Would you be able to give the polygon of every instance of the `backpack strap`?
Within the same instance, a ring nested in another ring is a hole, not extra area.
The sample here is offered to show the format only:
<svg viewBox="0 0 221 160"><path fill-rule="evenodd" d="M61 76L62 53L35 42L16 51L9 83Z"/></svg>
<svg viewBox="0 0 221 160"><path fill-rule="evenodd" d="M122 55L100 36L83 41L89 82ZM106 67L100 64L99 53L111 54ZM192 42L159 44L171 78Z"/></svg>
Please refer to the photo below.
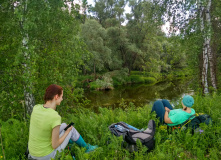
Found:
<svg viewBox="0 0 221 160"><path fill-rule="evenodd" d="M181 131L184 127L185 126L189 123L190 123L192 119L190 119L196 116L198 116L198 114L196 113L192 115L186 120L186 121L181 124Z"/></svg>

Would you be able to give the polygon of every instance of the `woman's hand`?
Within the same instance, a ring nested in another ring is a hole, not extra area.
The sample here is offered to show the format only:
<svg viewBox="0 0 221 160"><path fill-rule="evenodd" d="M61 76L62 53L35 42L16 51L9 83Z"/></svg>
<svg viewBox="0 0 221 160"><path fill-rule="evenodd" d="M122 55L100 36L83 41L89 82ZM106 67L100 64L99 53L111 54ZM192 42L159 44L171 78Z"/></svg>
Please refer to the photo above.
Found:
<svg viewBox="0 0 221 160"><path fill-rule="evenodd" d="M52 145L53 149L56 149L62 142L63 144L63 142L68 134L69 134L73 127L74 126L69 127L60 138L59 135L60 125L59 125L55 127L54 127L52 131Z"/></svg>
<svg viewBox="0 0 221 160"><path fill-rule="evenodd" d="M170 109L166 107L165 106L165 111L171 112L170 111Z"/></svg>
<svg viewBox="0 0 221 160"><path fill-rule="evenodd" d="M171 124L174 123L170 120L169 115L170 109L166 107L165 108L164 122L167 123Z"/></svg>
<svg viewBox="0 0 221 160"><path fill-rule="evenodd" d="M65 132L65 134L69 134L70 131L72 130L73 126L70 126ZM68 133L66 133L66 132L67 132Z"/></svg>

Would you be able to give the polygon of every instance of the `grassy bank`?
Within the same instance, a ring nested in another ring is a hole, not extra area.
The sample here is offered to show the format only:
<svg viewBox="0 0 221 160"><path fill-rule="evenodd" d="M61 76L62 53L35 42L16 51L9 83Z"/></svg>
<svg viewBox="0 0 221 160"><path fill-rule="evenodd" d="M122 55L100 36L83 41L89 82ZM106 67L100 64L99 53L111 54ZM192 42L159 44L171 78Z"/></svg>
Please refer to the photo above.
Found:
<svg viewBox="0 0 221 160"><path fill-rule="evenodd" d="M213 122L213 127L201 125L204 132L201 134L190 135L189 131L184 131L178 134L174 132L169 134L163 130L159 130L159 121L155 118L155 114L150 113L151 106L145 106L141 108L136 108L132 103L128 106L124 106L125 109L117 109L113 110L105 108L100 108L98 113L93 112L92 110L81 108L75 108L75 114L70 115L67 112L62 120L68 123L72 121L75 122L75 126L87 143L88 142L94 145L98 145L99 147L95 152L88 154L84 154L84 149L74 145L71 150L76 154L76 158L81 160L85 159L104 160L122 159L126 160L133 159L178 159L221 159L221 116L221 112L220 108L221 104L221 95L214 95L205 97L195 96L195 103L193 108L199 113L203 112L211 115ZM146 148L141 146L139 152L131 153L121 147L122 138L112 137L108 130L109 125L116 122L123 121L128 123L138 128L146 128L150 119L155 119L157 126L155 137L156 142L155 149L151 152L147 154L146 152ZM28 133L29 121L20 121L13 119L3 122L1 120L1 133L3 144L0 145L3 146L6 159L18 159L25 151L28 139ZM69 155L65 156L65 151L62 159L71 159ZM3 152L0 150L0 156L3 156ZM112 142L107 146L107 141Z"/></svg>
<svg viewBox="0 0 221 160"><path fill-rule="evenodd" d="M92 90L97 90L112 89L117 86L129 84L148 84L152 85L156 83L168 80L173 80L185 78L186 75L190 75L187 70L177 70L170 73L156 73L152 72L136 71L132 71L131 70L130 75L127 70L116 70L114 71L105 73L101 75L97 75L96 78L92 75L83 76L79 76L76 81L76 86L84 88L89 88Z"/></svg>

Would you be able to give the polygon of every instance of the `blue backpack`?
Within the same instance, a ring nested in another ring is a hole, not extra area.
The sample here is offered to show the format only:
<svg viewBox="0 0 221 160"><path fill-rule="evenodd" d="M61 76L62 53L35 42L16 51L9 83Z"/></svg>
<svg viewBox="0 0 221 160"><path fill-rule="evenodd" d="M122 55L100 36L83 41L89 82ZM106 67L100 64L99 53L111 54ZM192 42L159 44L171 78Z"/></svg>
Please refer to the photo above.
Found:
<svg viewBox="0 0 221 160"><path fill-rule="evenodd" d="M141 143L148 148L148 152L153 149L154 149L155 144L155 140L154 138L156 125L154 120L150 120L148 123L148 127L146 130L142 131L124 122L120 122L111 124L109 127L110 132L114 135L118 137L121 136L123 136L123 140L128 144L127 148L129 148L129 151L134 152L132 151L137 151L136 142L138 140L140 140Z"/></svg>

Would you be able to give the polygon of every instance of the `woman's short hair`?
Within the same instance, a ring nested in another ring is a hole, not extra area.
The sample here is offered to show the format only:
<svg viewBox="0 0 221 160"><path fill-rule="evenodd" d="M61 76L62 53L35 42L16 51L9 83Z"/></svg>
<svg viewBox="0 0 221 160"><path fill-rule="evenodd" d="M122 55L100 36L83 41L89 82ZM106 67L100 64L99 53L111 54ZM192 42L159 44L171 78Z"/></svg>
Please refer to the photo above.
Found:
<svg viewBox="0 0 221 160"><path fill-rule="evenodd" d="M44 99L45 103L50 100L53 100L54 96L58 94L59 97L62 93L63 89L62 87L58 85L53 84L49 86L48 87L45 92Z"/></svg>

